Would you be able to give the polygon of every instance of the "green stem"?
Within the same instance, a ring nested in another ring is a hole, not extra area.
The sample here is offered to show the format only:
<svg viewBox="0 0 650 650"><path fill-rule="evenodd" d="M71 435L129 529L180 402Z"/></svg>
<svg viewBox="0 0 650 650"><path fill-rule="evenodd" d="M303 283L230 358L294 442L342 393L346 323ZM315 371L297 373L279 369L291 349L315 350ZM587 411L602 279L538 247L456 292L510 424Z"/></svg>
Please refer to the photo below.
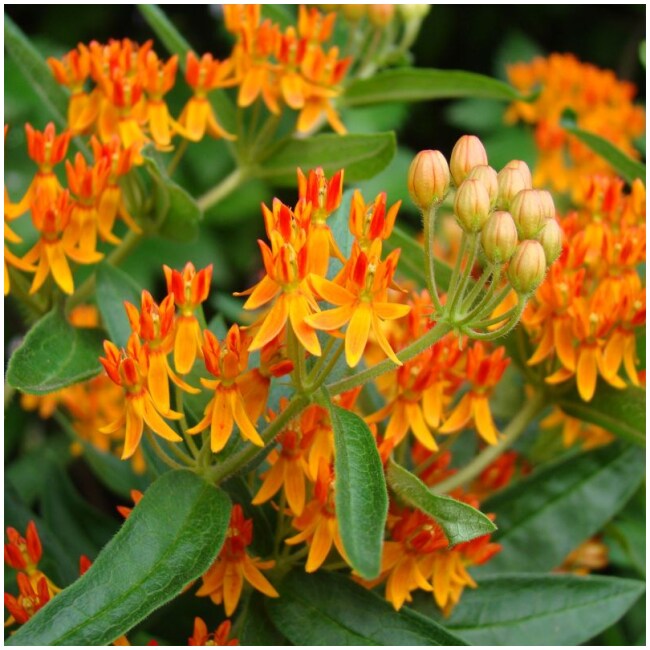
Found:
<svg viewBox="0 0 650 650"><path fill-rule="evenodd" d="M174 461L163 451L155 437L151 432L152 431L147 430L146 433L148 439L154 452L160 459L164 463L169 467L173 469L186 469L187 467L178 463Z"/></svg>
<svg viewBox="0 0 650 650"><path fill-rule="evenodd" d="M330 337L325 346L322 353L313 366L307 377L307 385L312 386L316 378L320 374L320 370L328 359L337 338Z"/></svg>
<svg viewBox="0 0 650 650"><path fill-rule="evenodd" d="M260 435L265 444L263 448L250 444L238 452L227 458L213 469L209 476L209 480L217 484L227 478L249 462L263 450L271 444L276 436L292 419L298 415L310 401L303 395L296 395L292 399L287 408L272 421Z"/></svg>
<svg viewBox="0 0 650 650"><path fill-rule="evenodd" d="M174 155L167 168L167 175L171 177L177 168L179 164L187 150L189 140L183 139L177 149Z"/></svg>
<svg viewBox="0 0 650 650"><path fill-rule="evenodd" d="M331 356L327 364L316 378L312 384L308 384L309 391L314 391L322 386L328 377L344 350L344 341L340 341L336 351Z"/></svg>
<svg viewBox="0 0 650 650"><path fill-rule="evenodd" d="M285 512L287 503L285 490L283 488L280 497L280 502L278 506L278 515L276 523L276 528L273 547L273 557L277 558L279 554L280 545L283 537L285 524L286 514Z"/></svg>
<svg viewBox="0 0 650 650"><path fill-rule="evenodd" d="M492 341L507 335L517 324L522 313L526 305L526 300L520 297L519 301L510 319L506 325L498 329L491 332L478 332L469 327L463 327L463 331L469 335L473 339L488 341Z"/></svg>
<svg viewBox="0 0 650 650"><path fill-rule="evenodd" d="M453 298L455 295L460 278L462 264L462 260L464 257L467 245L467 235L463 233L457 257L454 266L448 288L446 304L447 306L451 305Z"/></svg>
<svg viewBox="0 0 650 650"><path fill-rule="evenodd" d="M474 302L475 302L482 290L484 290L488 293L494 285L495 280L499 274L500 267L489 264L484 270L479 280L474 285L461 304L460 311L461 317L459 318L464 319L464 314L470 311ZM485 290L485 285L491 275L492 279L492 282L489 287Z"/></svg>
<svg viewBox="0 0 650 650"><path fill-rule="evenodd" d="M242 167L237 167L217 185L202 196L196 200L201 211L205 211L222 200L236 189L247 177L247 173Z"/></svg>
<svg viewBox="0 0 650 650"><path fill-rule="evenodd" d="M344 379L334 382L326 387L330 395L334 395L342 393L372 380L379 376L396 368L395 364L389 359L387 359L374 366ZM430 347L453 329L452 325L444 321L440 321L420 338L403 349L396 355L402 363L408 361Z"/></svg>
<svg viewBox="0 0 650 650"><path fill-rule="evenodd" d="M519 308L519 304L518 304L499 316L492 318L486 319L479 321L470 323L472 328L483 328L503 322L507 320L516 313Z"/></svg>
<svg viewBox="0 0 650 650"><path fill-rule="evenodd" d="M443 309L436 286L434 246L435 240L435 221L437 208L437 204L432 204L429 210L423 211L424 249L427 287L435 308L436 313L440 313Z"/></svg>
<svg viewBox="0 0 650 650"><path fill-rule="evenodd" d="M433 486L433 492L440 494L447 494L459 487L465 485L480 475L482 471L486 468L504 452L513 445L524 432L530 423L536 418L546 405L546 399L544 393L538 392L532 397L510 422L504 431L498 443L486 448L467 465L455 474L444 481Z"/></svg>
<svg viewBox="0 0 650 650"><path fill-rule="evenodd" d="M462 270L459 281L448 305L450 317L455 320L456 314L456 306L463 304L463 297L476 259L479 246L479 239L477 234L472 234L469 238L471 247L467 263Z"/></svg>

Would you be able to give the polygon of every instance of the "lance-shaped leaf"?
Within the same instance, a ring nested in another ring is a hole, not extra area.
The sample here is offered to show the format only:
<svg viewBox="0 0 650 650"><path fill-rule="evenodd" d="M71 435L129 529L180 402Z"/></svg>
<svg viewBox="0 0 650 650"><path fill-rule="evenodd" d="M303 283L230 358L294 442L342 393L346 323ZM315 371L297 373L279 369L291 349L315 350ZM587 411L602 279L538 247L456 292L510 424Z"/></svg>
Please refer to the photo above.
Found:
<svg viewBox="0 0 650 650"><path fill-rule="evenodd" d="M295 645L315 645L326 646L349 645L445 645L449 646L466 645L461 639L440 625L405 607L397 613L390 604L379 596L356 584L346 576L325 572L310 575L294 570L280 585L281 598L266 600L266 608L275 626Z"/></svg>
<svg viewBox="0 0 650 650"><path fill-rule="evenodd" d="M50 69L41 55L17 25L5 13L4 20L4 41L6 49L22 73L50 111L54 120L59 128L64 128L67 124L67 114L68 96L61 86L57 83Z"/></svg>
<svg viewBox="0 0 650 650"><path fill-rule="evenodd" d="M623 390L616 389L601 381L591 402L584 402L575 388L567 395L562 397L558 404L568 415L599 426L623 439L643 447L646 443L646 392L642 388L631 386Z"/></svg>
<svg viewBox="0 0 650 650"><path fill-rule="evenodd" d="M632 158L609 141L597 134L580 128L576 125L576 116L574 111L569 109L562 115L562 127L570 134L574 136L599 156L609 163L613 169L630 184L636 179L641 179L645 185L646 169L644 164Z"/></svg>
<svg viewBox="0 0 650 650"><path fill-rule="evenodd" d="M489 518L478 510L467 504L452 498L433 494L421 480L410 472L393 461L389 460L387 475L388 484L398 497L407 503L434 518L443 530L451 545L471 540L495 531L496 527Z"/></svg>
<svg viewBox="0 0 650 650"><path fill-rule="evenodd" d="M96 294L97 304L101 314L104 325L111 341L119 347L125 347L132 330L124 306L125 300L140 308L141 293L137 285L129 275L104 261L98 266L96 274Z"/></svg>
<svg viewBox="0 0 650 650"><path fill-rule="evenodd" d="M416 594L414 605L416 610L439 621L471 644L486 646L511 646L528 645L551 646L570 646L584 643L621 618L644 592L644 585L640 581L600 576L551 575L543 574L505 574L501 576L482 578L478 589L466 590L450 617L443 619L429 594Z"/></svg>
<svg viewBox="0 0 650 650"><path fill-rule="evenodd" d="M306 138L291 138L278 144L260 164L253 173L258 177L271 180L275 185L296 186L296 169L299 167L306 171L311 168L322 167L327 177L345 167L345 182L352 182L370 178L385 168L392 159L397 148L393 132L367 135L363 134L350 134L346 135L328 134L318 135Z"/></svg>
<svg viewBox="0 0 650 650"><path fill-rule="evenodd" d="M494 496L483 504L484 509L495 513L499 528L493 539L502 545L502 551L487 564L475 570L480 575L509 571L533 572L549 571L559 566L567 555L587 538L596 533L622 508L641 483L645 474L644 452L637 447L618 443L591 451L572 454L542 468Z"/></svg>
<svg viewBox="0 0 650 650"><path fill-rule="evenodd" d="M347 88L340 102L347 106L361 106L391 102L410 102L469 97L511 101L524 99L513 87L502 81L483 75L469 72L453 70L421 69L404 67L377 73L371 77L354 81Z"/></svg>
<svg viewBox="0 0 650 650"><path fill-rule="evenodd" d="M127 632L150 613L179 594L189 582L197 578L209 567L224 541L230 514L230 501L224 493L187 469L165 473L149 488L115 537L104 547L91 567L82 577L54 598L7 641L8 645L106 645Z"/></svg>
<svg viewBox="0 0 650 650"><path fill-rule="evenodd" d="M102 351L102 342L105 336L103 331L97 329L77 328L70 324L61 310L55 309L38 321L26 335L21 345L14 353L9 362L7 373L7 381L11 386L24 392L36 394L46 394L92 377L100 373L101 367L98 359Z"/></svg>
<svg viewBox="0 0 650 650"><path fill-rule="evenodd" d="M366 423L357 415L345 409L330 404L329 408L334 435L335 453L335 473L336 485L335 496L336 514L343 546L354 569L364 578L373 579L379 575L384 532L388 508L388 499L382 463L373 437Z"/></svg>

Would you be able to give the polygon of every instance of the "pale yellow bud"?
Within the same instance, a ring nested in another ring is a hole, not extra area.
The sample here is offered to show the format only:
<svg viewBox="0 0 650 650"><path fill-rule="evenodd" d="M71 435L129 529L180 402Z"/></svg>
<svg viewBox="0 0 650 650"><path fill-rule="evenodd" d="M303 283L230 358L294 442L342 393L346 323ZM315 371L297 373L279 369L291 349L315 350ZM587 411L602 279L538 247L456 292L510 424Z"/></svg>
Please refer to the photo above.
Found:
<svg viewBox="0 0 650 650"><path fill-rule="evenodd" d="M527 295L535 291L543 280L546 272L546 258L541 244L534 240L525 240L518 245L510 261L508 269L508 276L510 283L517 293L523 295Z"/></svg>
<svg viewBox="0 0 650 650"><path fill-rule="evenodd" d="M405 4L403 5L398 5L398 9L405 20L420 19L424 18L428 14L430 10L430 4Z"/></svg>
<svg viewBox="0 0 650 650"><path fill-rule="evenodd" d="M548 201L543 191L537 190L523 190L514 197L511 203L510 211L517 227L520 239L532 239L536 238L548 220Z"/></svg>
<svg viewBox="0 0 650 650"><path fill-rule="evenodd" d="M525 177L521 170L509 167L504 167L498 174L498 193L497 204L500 209L508 210L515 196L520 192L526 189L530 189L533 187L526 183Z"/></svg>
<svg viewBox="0 0 650 650"><path fill-rule="evenodd" d="M481 232L481 241L484 253L488 261L494 264L502 264L508 261L512 256L518 244L518 237L516 227L511 215L507 212L503 211L497 211L490 216L484 226Z"/></svg>
<svg viewBox="0 0 650 650"><path fill-rule="evenodd" d="M425 150L418 153L414 158L410 166L408 176L408 189L413 202L422 210L428 210L432 205L440 203L448 192L450 181L450 173L446 159L440 151L434 150Z"/></svg>
<svg viewBox="0 0 650 650"><path fill-rule="evenodd" d="M487 220L490 212L490 199L488 191L483 183L477 179L467 178L460 185L456 193L454 204L454 211L458 221L462 228L467 232L475 233L480 231Z"/></svg>
<svg viewBox="0 0 650 650"><path fill-rule="evenodd" d="M549 219L541 231L537 239L542 246L546 257L546 261L549 266L555 262L562 252L563 242L563 233L561 227L555 219Z"/></svg>
<svg viewBox="0 0 650 650"><path fill-rule="evenodd" d="M381 5L368 5L367 10L369 19L372 25L376 27L382 28L388 25L394 17L395 11L395 5L391 4L385 4Z"/></svg>
<svg viewBox="0 0 650 650"><path fill-rule="evenodd" d="M528 166L524 161L518 160L512 160L504 166L504 169L513 169L519 171L522 175L524 179L526 185L524 189L533 189L532 176L530 170Z"/></svg>
<svg viewBox="0 0 650 650"><path fill-rule="evenodd" d="M479 165L472 168L467 178L477 179L482 182L488 191L491 207L495 207L498 194L498 181L496 171L488 165Z"/></svg>
<svg viewBox="0 0 650 650"><path fill-rule="evenodd" d="M459 186L469 173L473 167L480 165L487 165L488 161L487 154L483 145L477 136L470 135L463 135L456 143L452 151L450 162L450 168L452 176L456 185Z"/></svg>

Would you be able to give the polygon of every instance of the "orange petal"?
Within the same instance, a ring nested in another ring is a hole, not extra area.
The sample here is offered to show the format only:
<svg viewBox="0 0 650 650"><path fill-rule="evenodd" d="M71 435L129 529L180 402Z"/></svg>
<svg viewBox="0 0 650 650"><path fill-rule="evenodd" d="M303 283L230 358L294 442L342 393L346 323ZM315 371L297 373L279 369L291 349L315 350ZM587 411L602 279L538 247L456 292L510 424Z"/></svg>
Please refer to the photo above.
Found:
<svg viewBox="0 0 650 650"><path fill-rule="evenodd" d="M391 320L400 318L406 315L410 312L411 308L409 305L405 305L396 303L373 302L373 311L378 317L384 320Z"/></svg>
<svg viewBox="0 0 650 650"><path fill-rule="evenodd" d="M311 274L308 279L308 283L318 296L335 305L349 305L355 302L355 296L351 292L337 284L319 276Z"/></svg>
<svg viewBox="0 0 650 650"><path fill-rule="evenodd" d="M475 421L478 432L487 443L493 445L497 443L498 432L495 426L492 418L488 400L486 396L475 396L472 400L472 407Z"/></svg>
<svg viewBox="0 0 650 650"><path fill-rule="evenodd" d="M299 462L284 462L284 478L285 492L289 506L296 517L301 515L304 509L305 501L305 477Z"/></svg>
<svg viewBox="0 0 650 650"><path fill-rule="evenodd" d="M132 404L127 404L126 409L126 431L122 459L124 460L131 457L139 445L143 431L143 419L132 406Z"/></svg>
<svg viewBox="0 0 650 650"><path fill-rule="evenodd" d="M243 309L250 310L257 309L271 300L279 293L281 289L280 285L268 276L264 276L264 278L256 285L251 294L243 306Z"/></svg>
<svg viewBox="0 0 650 650"><path fill-rule="evenodd" d="M585 347L580 350L576 372L576 376L578 391L583 400L589 402L592 398L595 392L597 380L597 358L598 352L596 348L592 347Z"/></svg>
<svg viewBox="0 0 650 650"><path fill-rule="evenodd" d="M361 303L353 314L346 331L345 340L345 345L346 361L350 367L355 367L360 360L365 348L369 334L372 317L372 312L369 303Z"/></svg>
<svg viewBox="0 0 650 650"><path fill-rule="evenodd" d="M310 309L307 300L301 295L295 295L291 297L289 308L289 316L294 333L300 342L308 352L315 356L321 356L321 347L314 329L305 322L305 318L310 314Z"/></svg>
<svg viewBox="0 0 650 650"><path fill-rule="evenodd" d="M181 316L177 319L176 326L176 332L174 350L174 364L176 371L181 374L186 374L190 372L196 359L198 351L197 330L199 326L195 316Z"/></svg>
<svg viewBox="0 0 650 650"><path fill-rule="evenodd" d="M180 442L182 439L163 419L156 410L151 399L144 398L144 419L148 426L156 433L167 440L174 442Z"/></svg>
<svg viewBox="0 0 650 650"><path fill-rule="evenodd" d="M289 313L288 302L285 294L282 294L271 309L266 315L256 335L250 345L249 350L252 351L259 349L265 345L278 335L286 323Z"/></svg>
<svg viewBox="0 0 650 650"><path fill-rule="evenodd" d="M231 434L234 421L232 412L230 406L230 397L227 391L218 389L215 393L211 424L211 449L213 453L217 453L223 449L227 442Z"/></svg>
<svg viewBox="0 0 650 650"><path fill-rule="evenodd" d="M405 407L406 415L409 421L411 429L416 437L425 448L431 451L437 451L438 447L431 433L424 420L421 409L419 404L410 402L412 403L407 403Z"/></svg>
<svg viewBox="0 0 650 650"><path fill-rule="evenodd" d="M52 274L58 286L67 294L72 294L74 290L74 283L71 271L66 257L63 251L61 243L46 245L45 248Z"/></svg>
<svg viewBox="0 0 650 650"><path fill-rule="evenodd" d="M279 594L257 567L254 562L247 556L245 556L243 562L243 574L247 581L257 590L270 597L278 597Z"/></svg>
<svg viewBox="0 0 650 650"><path fill-rule="evenodd" d="M231 616L235 610L238 604L243 586L243 580L242 567L239 561L227 561L223 585L223 597L225 612L227 617Z"/></svg>
<svg viewBox="0 0 650 650"><path fill-rule="evenodd" d="M283 461L278 461L268 470L260 488L252 501L252 505L258 505L266 502L271 498L281 489L284 479Z"/></svg>
<svg viewBox="0 0 650 650"><path fill-rule="evenodd" d="M247 414L244 401L238 389L230 391L232 413L243 437L256 445L263 447L264 443Z"/></svg>
<svg viewBox="0 0 650 650"><path fill-rule="evenodd" d="M167 363L165 355L160 351L149 353L149 367L147 381L147 385L156 408L163 413L169 411L170 407L170 400L169 383L167 371Z"/></svg>
<svg viewBox="0 0 650 650"><path fill-rule="evenodd" d="M311 543L307 562L304 570L308 573L315 572L322 564L325 560L331 549L333 540L328 527L326 519L321 518L315 530Z"/></svg>
<svg viewBox="0 0 650 650"><path fill-rule="evenodd" d="M460 430L465 427L470 420L472 415L472 399L470 393L466 393L455 408L450 416L439 430L442 433L452 433Z"/></svg>
<svg viewBox="0 0 650 650"><path fill-rule="evenodd" d="M372 319L372 330L381 348L390 360L394 363L399 366L403 365L396 355L385 336L381 328L381 324L373 310Z"/></svg>

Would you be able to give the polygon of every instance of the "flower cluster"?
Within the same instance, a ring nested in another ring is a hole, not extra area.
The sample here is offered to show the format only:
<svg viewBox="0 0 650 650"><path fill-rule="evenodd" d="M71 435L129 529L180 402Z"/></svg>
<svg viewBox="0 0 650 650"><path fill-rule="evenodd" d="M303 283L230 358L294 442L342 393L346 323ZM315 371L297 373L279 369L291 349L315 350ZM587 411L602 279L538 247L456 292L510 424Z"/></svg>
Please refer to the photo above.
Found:
<svg viewBox="0 0 650 650"><path fill-rule="evenodd" d="M559 385L574 378L582 400L589 401L594 397L598 376L615 388L641 384L636 348L636 329L645 326L645 288L637 269L645 262L646 235L645 218L645 187L640 180L634 182L629 193L625 192L623 181L602 175L587 178L581 186L576 210L566 215L560 222L565 242L565 249L557 264L552 268L547 281L538 290L521 319L537 347L528 362L532 366L543 365L547 383ZM620 376L624 369L626 380Z"/></svg>
<svg viewBox="0 0 650 650"><path fill-rule="evenodd" d="M612 71L600 69L593 65L579 62L572 54L552 54L547 58L536 57L531 63L518 63L508 67L508 75L512 84L526 96L540 90L533 101L517 101L509 109L507 117L510 121L522 120L535 126L535 139L540 155L539 163L535 171L535 184L549 186L561 192L574 191L588 174L614 174L607 162L563 129L561 121L564 111L569 109L575 113L577 127L600 135L631 156L638 156L632 142L645 130L645 114L643 108L632 103L636 90L632 83L618 80Z"/></svg>

